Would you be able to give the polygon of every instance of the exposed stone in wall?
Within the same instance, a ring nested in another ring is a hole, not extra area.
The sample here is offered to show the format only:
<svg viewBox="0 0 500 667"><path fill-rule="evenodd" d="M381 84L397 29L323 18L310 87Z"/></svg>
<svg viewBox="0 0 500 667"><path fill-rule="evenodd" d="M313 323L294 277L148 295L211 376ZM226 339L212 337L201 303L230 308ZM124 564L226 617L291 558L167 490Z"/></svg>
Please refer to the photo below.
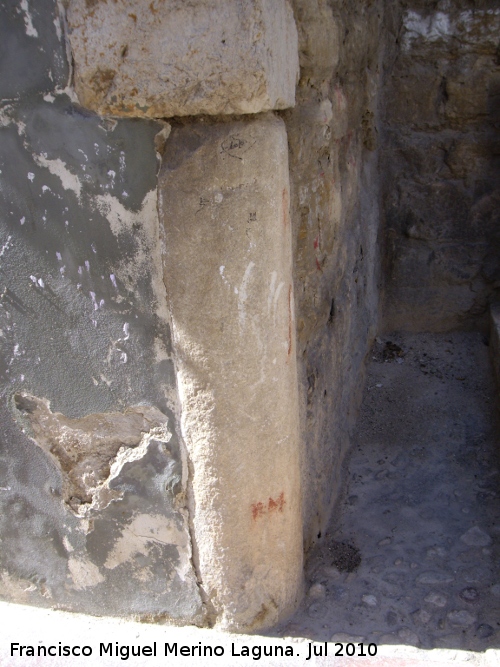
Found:
<svg viewBox="0 0 500 667"><path fill-rule="evenodd" d="M202 622L203 610L192 563L186 495L187 468L176 428L177 398L165 288L163 284L157 202L157 164L154 139L162 125L157 122L103 119L82 109L72 101L63 30L55 1L23 2L19 0L0 4L0 40L6 51L0 66L0 373L0 597L16 601L100 614L160 616L186 622ZM76 436L71 449L65 436Z"/></svg>
<svg viewBox="0 0 500 667"><path fill-rule="evenodd" d="M246 114L293 106L298 75L297 34L291 10L287 0L238 0L222 3L218 0L198 0L187 3L183 0L101 0L95 3L84 0L70 0L68 14L71 45L75 59L75 86L80 101L84 106L101 114L128 116L166 117L202 114Z"/></svg>
<svg viewBox="0 0 500 667"><path fill-rule="evenodd" d="M234 629L267 627L292 610L302 590L302 515L299 461L299 426L291 236L287 137L283 122L270 113L238 121L214 122L204 119L174 126L166 145L159 181L161 219L165 230L165 281L172 318L172 331L182 409L182 432L189 453L192 482L191 514L196 542L195 556L208 610L222 627Z"/></svg>
<svg viewBox="0 0 500 667"><path fill-rule="evenodd" d="M123 413L94 413L78 419L67 418L63 414L52 412L48 401L23 393L16 393L13 398L15 409L26 426L35 443L47 453L56 464L62 475L62 496L65 502L77 515L84 516L93 510L101 510L119 496L111 490L110 483L127 460L137 455L136 448L152 439L167 443L171 436L166 427L167 419L158 409L146 406L130 407Z"/></svg>
<svg viewBox="0 0 500 667"><path fill-rule="evenodd" d="M403 3L395 14L384 89L385 125L382 167L385 185L384 201L387 275L385 301L385 327L418 330L443 330L474 325L479 317L486 326L487 304L500 286L500 250L499 221L500 186L499 153L500 63L499 56L500 12L496 1L425 2L416 0Z"/></svg>
<svg viewBox="0 0 500 667"><path fill-rule="evenodd" d="M349 446L349 435L355 419L364 379L364 359L376 331L378 294L377 289L378 269L377 252L378 211L377 137L376 123L382 49L382 3L294 0L293 5L299 33L301 77L297 91L297 106L283 114L289 135L292 221L294 240L294 271L297 317L297 350L303 447L304 535L306 547L312 544L323 532L341 488L343 461Z"/></svg>

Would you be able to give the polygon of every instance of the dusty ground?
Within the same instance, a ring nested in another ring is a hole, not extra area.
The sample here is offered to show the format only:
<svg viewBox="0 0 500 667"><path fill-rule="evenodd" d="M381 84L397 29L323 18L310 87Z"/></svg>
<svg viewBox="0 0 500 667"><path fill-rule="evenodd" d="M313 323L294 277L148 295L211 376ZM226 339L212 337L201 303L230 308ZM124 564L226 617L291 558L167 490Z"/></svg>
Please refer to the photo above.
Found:
<svg viewBox="0 0 500 667"><path fill-rule="evenodd" d="M480 651L500 645L500 518L499 431L487 342L478 332L433 335L389 336L377 340L368 369L367 386L349 467L349 474L340 515L309 560L307 570L309 593L300 611L276 632L281 635L308 637L315 640L337 640L388 643Z"/></svg>

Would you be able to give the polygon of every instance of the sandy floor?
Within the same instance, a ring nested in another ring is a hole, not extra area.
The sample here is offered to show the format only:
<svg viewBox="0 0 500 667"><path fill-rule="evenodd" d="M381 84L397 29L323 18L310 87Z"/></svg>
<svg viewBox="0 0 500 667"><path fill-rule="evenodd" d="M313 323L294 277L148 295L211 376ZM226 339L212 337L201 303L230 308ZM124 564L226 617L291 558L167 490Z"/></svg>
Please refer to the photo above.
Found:
<svg viewBox="0 0 500 667"><path fill-rule="evenodd" d="M334 641L354 638L358 641L480 651L500 645L500 440L487 342L479 333L457 333L437 335L388 336L378 340L371 359L362 411L348 468L349 476L339 516L307 563L309 593L298 613L285 625L276 629L276 634Z"/></svg>

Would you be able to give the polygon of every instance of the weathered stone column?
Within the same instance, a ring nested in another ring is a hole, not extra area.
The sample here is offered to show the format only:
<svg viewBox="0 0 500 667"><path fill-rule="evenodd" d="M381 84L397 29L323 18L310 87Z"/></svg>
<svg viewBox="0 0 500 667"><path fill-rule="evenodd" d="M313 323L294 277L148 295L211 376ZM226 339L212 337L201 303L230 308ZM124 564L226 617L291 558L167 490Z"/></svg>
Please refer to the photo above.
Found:
<svg viewBox="0 0 500 667"><path fill-rule="evenodd" d="M235 630L256 628L271 624L294 607L302 583L302 530L299 461L299 441L291 235L289 213L288 140L283 122L270 112L248 120L215 124L202 121L174 128L167 143L159 181L160 215L165 231L165 280L171 313L181 402L183 437L189 451L192 495L189 501L195 536L195 559L208 607L223 627Z"/></svg>

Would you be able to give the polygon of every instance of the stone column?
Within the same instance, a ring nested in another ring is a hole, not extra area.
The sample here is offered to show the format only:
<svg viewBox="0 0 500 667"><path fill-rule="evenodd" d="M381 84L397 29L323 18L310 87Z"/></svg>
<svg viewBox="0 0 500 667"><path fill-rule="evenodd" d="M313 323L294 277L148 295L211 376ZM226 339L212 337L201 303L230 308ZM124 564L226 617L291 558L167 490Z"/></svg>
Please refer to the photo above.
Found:
<svg viewBox="0 0 500 667"><path fill-rule="evenodd" d="M293 106L298 75L298 41L289 0L204 0L180 1L120 0L96 2L69 0L68 19L76 91L82 103L102 115L178 119L165 147L159 182L159 210L164 237L164 275L172 322L183 435L189 461L189 509L194 562L210 621L232 630L249 630L271 625L294 608L302 586L302 534L298 410L287 138L284 123L271 112ZM254 114L236 121L227 119L227 114ZM191 116L181 124L179 116Z"/></svg>
<svg viewBox="0 0 500 667"><path fill-rule="evenodd" d="M167 143L159 181L160 218L165 231L164 272L171 315L182 412L182 433L189 452L192 492L190 506L195 538L195 559L208 607L223 627L234 630L268 626L293 609L302 588L302 534L298 412L287 138L283 121L270 113L239 121L211 123L201 121L173 128Z"/></svg>

